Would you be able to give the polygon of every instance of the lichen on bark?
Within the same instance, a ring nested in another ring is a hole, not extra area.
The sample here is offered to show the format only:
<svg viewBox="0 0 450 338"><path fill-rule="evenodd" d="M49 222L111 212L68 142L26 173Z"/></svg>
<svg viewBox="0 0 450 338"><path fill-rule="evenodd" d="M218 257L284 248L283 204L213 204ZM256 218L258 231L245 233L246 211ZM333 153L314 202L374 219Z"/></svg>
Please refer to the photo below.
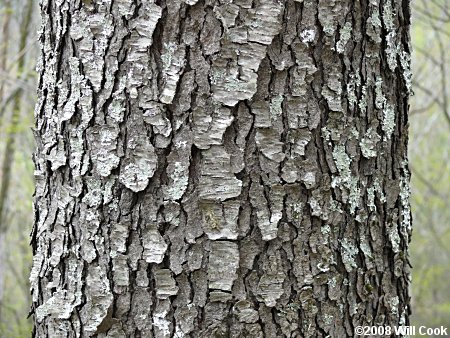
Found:
<svg viewBox="0 0 450 338"><path fill-rule="evenodd" d="M30 278L35 324L34 337L219 337L351 337L355 326L409 324L409 295L408 244L411 232L409 173L407 162L407 97L410 91L409 1L371 0L365 3L346 0L194 0L172 1L141 0L61 1L42 0L41 59L38 65L40 78L36 108L35 197L35 220L32 235L34 258Z"/></svg>

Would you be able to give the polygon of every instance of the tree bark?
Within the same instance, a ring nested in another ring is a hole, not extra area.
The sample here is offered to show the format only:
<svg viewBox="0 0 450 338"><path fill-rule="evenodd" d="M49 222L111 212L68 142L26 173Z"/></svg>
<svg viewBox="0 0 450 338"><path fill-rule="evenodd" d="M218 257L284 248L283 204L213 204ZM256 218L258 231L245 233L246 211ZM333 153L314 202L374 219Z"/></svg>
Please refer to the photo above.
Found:
<svg viewBox="0 0 450 338"><path fill-rule="evenodd" d="M31 278L36 337L353 337L356 325L400 325L409 323L409 271L407 250L411 232L407 154L407 120L410 85L409 0L287 0L232 0L136 1L123 0L41 0L42 23L39 98L36 110L36 169L35 222L32 237L34 260Z"/></svg>

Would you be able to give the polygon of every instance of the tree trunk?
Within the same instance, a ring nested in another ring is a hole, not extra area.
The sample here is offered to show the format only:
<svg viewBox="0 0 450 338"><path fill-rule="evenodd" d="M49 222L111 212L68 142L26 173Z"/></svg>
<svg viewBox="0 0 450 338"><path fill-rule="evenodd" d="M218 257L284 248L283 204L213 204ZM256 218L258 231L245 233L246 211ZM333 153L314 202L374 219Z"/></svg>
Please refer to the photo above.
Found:
<svg viewBox="0 0 450 338"><path fill-rule="evenodd" d="M407 249L411 231L407 153L407 119L410 84L409 0L289 0L284 2L272 0L186 0L182 1L120 0L41 0L42 25L39 98L36 110L36 168L35 225L32 234L34 261L31 278L36 337L353 337L356 325L407 325L409 313L409 278Z"/></svg>

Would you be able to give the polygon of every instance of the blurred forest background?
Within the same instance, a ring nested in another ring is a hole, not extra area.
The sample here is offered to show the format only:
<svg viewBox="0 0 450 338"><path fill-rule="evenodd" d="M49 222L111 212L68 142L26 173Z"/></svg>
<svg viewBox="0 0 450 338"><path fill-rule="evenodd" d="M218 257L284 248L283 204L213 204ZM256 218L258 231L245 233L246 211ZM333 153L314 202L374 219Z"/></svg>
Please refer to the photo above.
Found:
<svg viewBox="0 0 450 338"><path fill-rule="evenodd" d="M414 221L414 230L411 246L412 280L412 303L413 311L412 324L430 327L446 326L450 328L450 209L448 204L450 193L450 72L450 0L415 0L413 6L413 21L412 36L414 52L412 60L414 95L411 99L409 156L412 173L412 206ZM29 0L0 0L0 338L15 338L30 337L32 325L28 315L30 301L28 279L32 258L29 237L33 220L32 202L33 186L33 167L31 155L34 150L34 138L32 132L36 86L35 66L38 52L37 40L39 25L37 1Z"/></svg>

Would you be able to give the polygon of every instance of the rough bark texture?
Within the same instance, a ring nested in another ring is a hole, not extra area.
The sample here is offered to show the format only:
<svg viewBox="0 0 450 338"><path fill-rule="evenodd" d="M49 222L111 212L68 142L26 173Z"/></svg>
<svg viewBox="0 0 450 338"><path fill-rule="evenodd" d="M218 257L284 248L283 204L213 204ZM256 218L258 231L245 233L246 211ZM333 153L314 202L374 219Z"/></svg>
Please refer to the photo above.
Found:
<svg viewBox="0 0 450 338"><path fill-rule="evenodd" d="M356 325L396 325L408 323L409 303L408 243L411 231L407 153L407 116L410 85L409 0L288 0L186 0L182 1L122 0L41 0L42 22L39 97L36 112L37 126L35 221L33 233L34 263L31 275L36 337L352 337Z"/></svg>

